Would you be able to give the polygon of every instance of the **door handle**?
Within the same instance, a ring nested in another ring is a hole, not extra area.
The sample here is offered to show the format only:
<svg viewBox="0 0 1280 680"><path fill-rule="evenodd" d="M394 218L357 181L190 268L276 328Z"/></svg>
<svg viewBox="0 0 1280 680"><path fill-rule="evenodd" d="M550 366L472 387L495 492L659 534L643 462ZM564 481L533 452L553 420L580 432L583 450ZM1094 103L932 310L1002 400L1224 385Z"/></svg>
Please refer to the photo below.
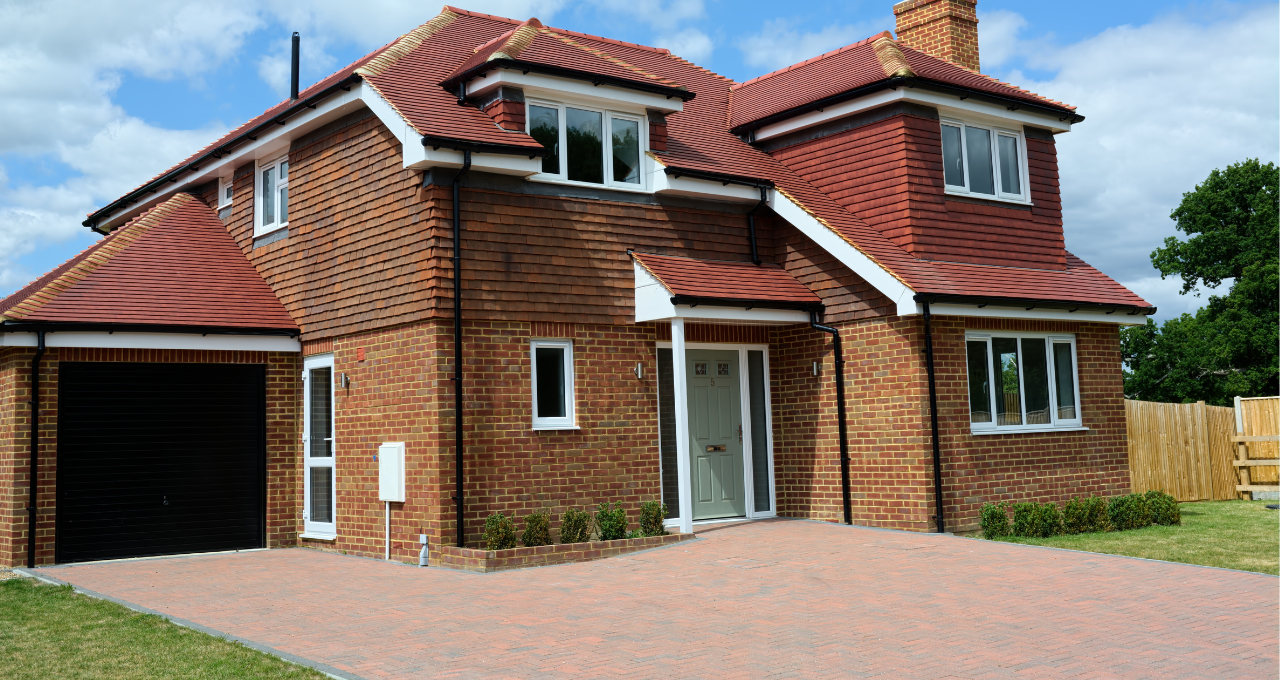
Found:
<svg viewBox="0 0 1280 680"><path fill-rule="evenodd" d="M738 426L738 431L739 443L743 443L742 426L740 423Z"/></svg>

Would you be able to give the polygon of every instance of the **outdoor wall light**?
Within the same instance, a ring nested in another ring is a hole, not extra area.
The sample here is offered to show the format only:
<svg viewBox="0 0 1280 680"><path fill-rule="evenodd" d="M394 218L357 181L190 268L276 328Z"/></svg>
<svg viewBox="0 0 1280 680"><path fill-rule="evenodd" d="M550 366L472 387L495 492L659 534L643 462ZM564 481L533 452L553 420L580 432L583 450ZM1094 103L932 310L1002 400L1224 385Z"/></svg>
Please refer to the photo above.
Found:
<svg viewBox="0 0 1280 680"><path fill-rule="evenodd" d="M643 363L638 361L635 367L632 372L638 380L643 380Z"/></svg>
<svg viewBox="0 0 1280 680"><path fill-rule="evenodd" d="M819 367L819 362L815 360L812 363L812 376L819 376L820 372Z"/></svg>
<svg viewBox="0 0 1280 680"><path fill-rule="evenodd" d="M349 389L350 385L350 379L347 373L343 372L341 375L341 384L344 389Z"/></svg>

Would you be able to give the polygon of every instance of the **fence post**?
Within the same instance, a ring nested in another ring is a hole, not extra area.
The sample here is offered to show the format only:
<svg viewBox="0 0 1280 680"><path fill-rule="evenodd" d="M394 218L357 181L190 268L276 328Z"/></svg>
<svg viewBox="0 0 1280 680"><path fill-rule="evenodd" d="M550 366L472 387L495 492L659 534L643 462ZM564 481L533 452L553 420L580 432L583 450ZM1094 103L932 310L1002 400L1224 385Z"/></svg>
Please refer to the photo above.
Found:
<svg viewBox="0 0 1280 680"><path fill-rule="evenodd" d="M1236 435L1244 435L1243 416L1241 397L1237 396L1234 399L1234 412L1236 427ZM1250 470L1246 465L1237 467L1239 483L1246 486L1250 484ZM1242 442L1236 443L1236 456L1237 460L1244 461L1248 461L1247 445ZM1240 494L1240 498L1244 500L1252 500L1252 492L1243 490Z"/></svg>
<svg viewBox="0 0 1280 680"><path fill-rule="evenodd" d="M1197 484L1200 489L1196 500L1210 500L1212 496L1212 483L1208 429L1209 425L1205 400L1197 401L1196 409L1199 431L1199 435L1197 443Z"/></svg>

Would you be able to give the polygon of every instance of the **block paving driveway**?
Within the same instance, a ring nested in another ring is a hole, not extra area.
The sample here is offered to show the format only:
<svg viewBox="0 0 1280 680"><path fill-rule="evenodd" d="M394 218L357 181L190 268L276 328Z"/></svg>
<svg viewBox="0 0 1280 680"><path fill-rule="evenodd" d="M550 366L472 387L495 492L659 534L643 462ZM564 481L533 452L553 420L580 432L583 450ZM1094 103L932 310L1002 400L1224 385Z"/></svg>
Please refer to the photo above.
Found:
<svg viewBox="0 0 1280 680"><path fill-rule="evenodd" d="M709 677L994 678L1277 678L1279 580L1273 576L933 535L914 534L791 520L707 526L696 540L609 560L482 575L385 563L375 560L296 549L49 567L42 574L367 678L402 677Z"/></svg>

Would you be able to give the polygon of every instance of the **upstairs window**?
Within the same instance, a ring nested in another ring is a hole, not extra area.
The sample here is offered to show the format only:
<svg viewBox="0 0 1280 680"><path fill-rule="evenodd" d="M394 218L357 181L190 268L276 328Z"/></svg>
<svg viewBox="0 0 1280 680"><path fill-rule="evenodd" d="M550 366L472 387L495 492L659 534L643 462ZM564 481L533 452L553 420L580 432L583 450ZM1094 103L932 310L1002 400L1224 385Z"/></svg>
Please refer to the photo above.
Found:
<svg viewBox="0 0 1280 680"><path fill-rule="evenodd" d="M941 123L944 177L947 192L1027 202L1028 197L1026 178L1025 144L1021 132L943 119Z"/></svg>
<svg viewBox="0 0 1280 680"><path fill-rule="evenodd" d="M533 429L571 429L575 427L572 341L568 340L531 340L531 347L533 418Z"/></svg>
<svg viewBox="0 0 1280 680"><path fill-rule="evenodd" d="M1079 404L1078 377L1074 337L1007 333L980 334L970 333L966 339L970 416L973 431L992 430L1043 429L1057 427L1080 427L1082 423Z"/></svg>
<svg viewBox="0 0 1280 680"><path fill-rule="evenodd" d="M549 151L543 158L542 177L589 184L639 188L641 184L640 169L643 127L640 117L594 109L547 102L529 101L527 118L528 133Z"/></svg>
<svg viewBox="0 0 1280 680"><path fill-rule="evenodd" d="M284 156L265 164L260 164L258 170L257 215L257 234L263 234L288 226L288 157Z"/></svg>
<svg viewBox="0 0 1280 680"><path fill-rule="evenodd" d="M233 182L232 178L228 177L219 179L218 184L218 206L219 210L231 206L233 202Z"/></svg>

